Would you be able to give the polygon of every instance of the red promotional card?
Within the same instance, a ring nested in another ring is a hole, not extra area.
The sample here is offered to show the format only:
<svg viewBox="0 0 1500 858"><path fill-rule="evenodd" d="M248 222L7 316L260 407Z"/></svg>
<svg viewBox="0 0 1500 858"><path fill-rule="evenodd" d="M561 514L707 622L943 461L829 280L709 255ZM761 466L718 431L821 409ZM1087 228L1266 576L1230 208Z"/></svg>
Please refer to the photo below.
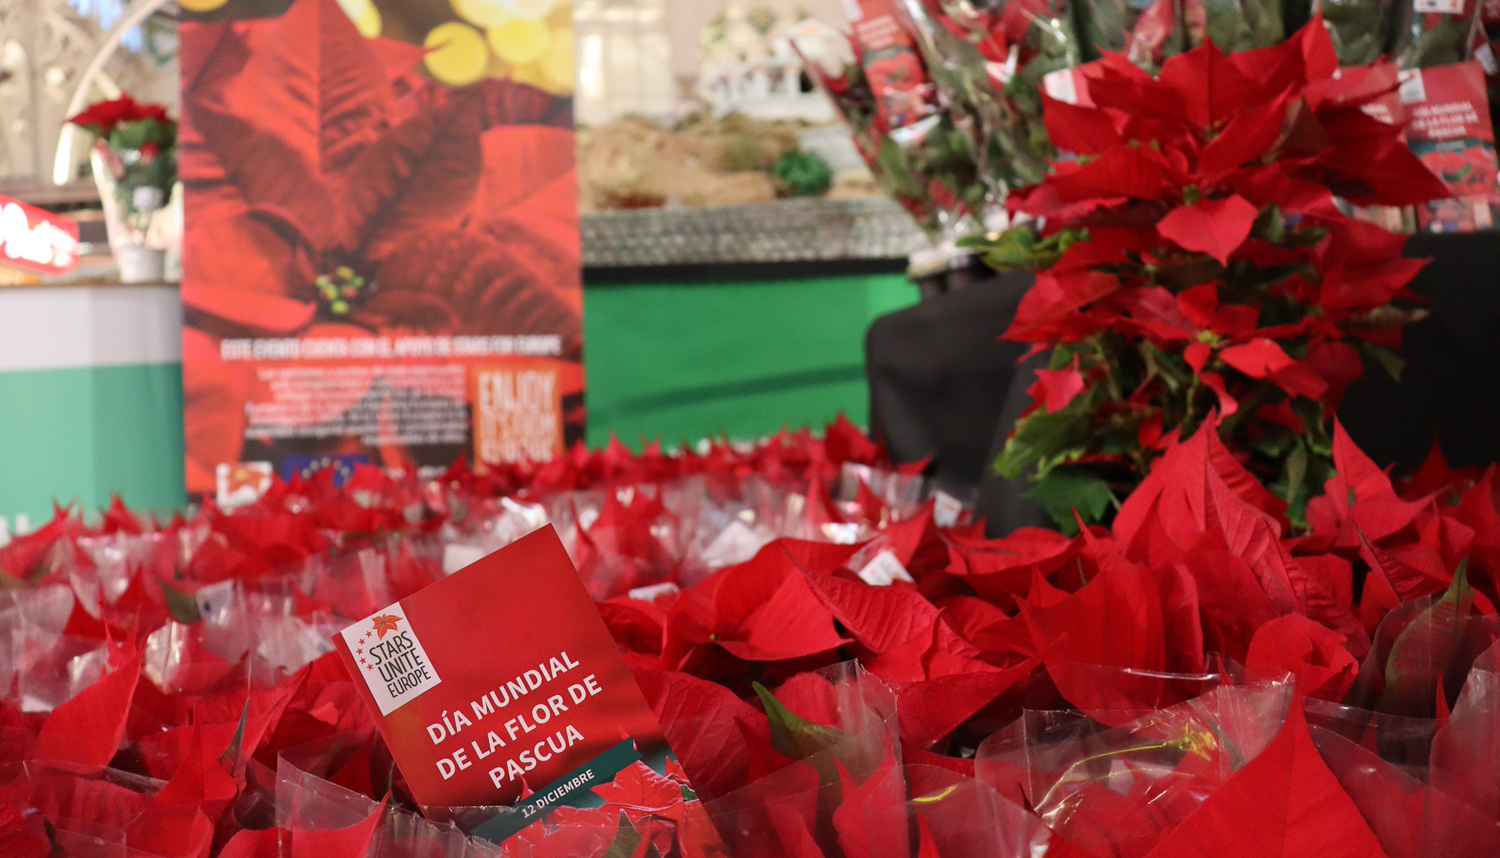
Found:
<svg viewBox="0 0 1500 858"><path fill-rule="evenodd" d="M1452 196L1416 207L1419 230L1430 232L1470 232L1494 228L1500 208L1500 171L1483 70L1477 61L1404 71L1400 93L1409 115L1408 142L1420 159L1447 184Z"/></svg>
<svg viewBox="0 0 1500 858"><path fill-rule="evenodd" d="M884 131L895 131L914 124L934 113L936 109L936 93L930 83L914 39L897 18L895 0L856 0L845 5L853 30L853 39L868 81L877 101L877 120Z"/></svg>
<svg viewBox="0 0 1500 858"><path fill-rule="evenodd" d="M558 805L598 806L593 787L612 781L622 769L642 764L663 773L670 750L653 715L554 530L549 525L338 633L334 642L377 718L379 728L417 801L426 808L507 806L473 833L498 841L539 820Z"/></svg>

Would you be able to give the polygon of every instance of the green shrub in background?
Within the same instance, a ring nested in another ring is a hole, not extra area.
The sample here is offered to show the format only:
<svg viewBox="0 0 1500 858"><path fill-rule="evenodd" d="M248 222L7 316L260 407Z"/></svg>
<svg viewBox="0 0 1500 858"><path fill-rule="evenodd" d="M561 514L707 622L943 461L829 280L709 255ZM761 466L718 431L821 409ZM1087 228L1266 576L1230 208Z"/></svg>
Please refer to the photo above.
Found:
<svg viewBox="0 0 1500 858"><path fill-rule="evenodd" d="M818 196L827 192L832 185L833 175L830 166L816 153L797 150L785 152L774 164L772 173L782 196Z"/></svg>

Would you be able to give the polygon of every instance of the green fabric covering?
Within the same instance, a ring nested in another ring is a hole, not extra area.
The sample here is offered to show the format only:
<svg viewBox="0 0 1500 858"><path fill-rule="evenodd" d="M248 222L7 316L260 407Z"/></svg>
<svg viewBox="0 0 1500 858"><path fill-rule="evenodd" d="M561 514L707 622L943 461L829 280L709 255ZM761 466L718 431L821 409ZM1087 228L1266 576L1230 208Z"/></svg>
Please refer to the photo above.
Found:
<svg viewBox="0 0 1500 858"><path fill-rule="evenodd" d="M34 528L50 518L52 499L73 503L89 514L107 506L113 493L118 492L129 506L140 511L169 512L184 506L181 368L176 363L131 365L0 373L0 403L4 403L6 419L0 421L0 510L14 528L16 514L28 515Z"/></svg>
<svg viewBox="0 0 1500 858"><path fill-rule="evenodd" d="M821 426L842 411L857 425L868 422L868 392L864 372L863 342L866 329L875 317L917 301L917 290L903 276L886 274L828 277L806 280L732 281L705 287L692 283L598 286L586 289L585 342L590 445L603 445L612 431L631 447L658 436L669 444L725 433L734 438L751 438L791 426Z"/></svg>

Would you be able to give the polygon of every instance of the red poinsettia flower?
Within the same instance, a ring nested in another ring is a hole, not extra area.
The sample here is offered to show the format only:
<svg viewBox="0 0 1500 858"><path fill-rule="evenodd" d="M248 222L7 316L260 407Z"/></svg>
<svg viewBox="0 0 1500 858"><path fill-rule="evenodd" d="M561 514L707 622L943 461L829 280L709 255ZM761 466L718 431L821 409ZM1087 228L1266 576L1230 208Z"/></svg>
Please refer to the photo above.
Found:
<svg viewBox="0 0 1500 858"><path fill-rule="evenodd" d="M1067 398L1051 383L1038 387L1042 406L1026 414L1001 463L1012 478L1033 467L1041 480L1061 465L1052 511L1068 527L1080 485L1099 516L1144 476L1167 424L1188 433L1210 416L1261 476L1305 500L1308 455L1320 473L1327 470L1326 417L1361 366L1356 344L1374 350L1397 345L1402 314L1389 307L1421 265L1401 257L1404 237L1342 214L1337 201L1400 206L1447 195L1445 187L1407 148L1399 127L1379 122L1362 109L1395 89L1394 69L1339 70L1331 39L1318 20L1283 45L1226 55L1211 43L1166 60L1156 75L1113 53L1082 68L1088 105L1045 99L1045 123L1056 146L1078 157L1054 163L1046 180L1010 195L1011 209L1043 220L1042 239L1060 246L1021 303L1006 336L1057 348L1053 372L1071 365Z"/></svg>
<svg viewBox="0 0 1500 858"><path fill-rule="evenodd" d="M159 104L137 102L127 94L122 94L119 98L94 103L78 114L68 119L68 122L80 126L102 138L108 138L115 128L122 123L147 119L153 119L164 123L169 122L165 107Z"/></svg>

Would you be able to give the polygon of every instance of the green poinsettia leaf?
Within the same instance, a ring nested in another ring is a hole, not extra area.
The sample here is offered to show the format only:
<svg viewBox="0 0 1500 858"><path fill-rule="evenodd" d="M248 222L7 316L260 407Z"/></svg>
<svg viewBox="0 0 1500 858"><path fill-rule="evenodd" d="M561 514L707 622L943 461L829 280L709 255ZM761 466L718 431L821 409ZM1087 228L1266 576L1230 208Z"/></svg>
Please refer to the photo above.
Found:
<svg viewBox="0 0 1500 858"><path fill-rule="evenodd" d="M1190 386L1193 380L1193 373L1180 354L1169 354L1152 342L1145 340L1140 343L1139 347L1146 378L1159 377L1171 392L1175 393Z"/></svg>
<svg viewBox="0 0 1500 858"><path fill-rule="evenodd" d="M203 619L200 606L195 595L177 588L164 580L159 580L167 608L173 619L182 624L190 624L198 622Z"/></svg>
<svg viewBox="0 0 1500 858"><path fill-rule="evenodd" d="M616 837L604 854L601 858L631 858L635 853L637 848L643 839L643 835L632 825L626 812L622 810L619 817L619 827Z"/></svg>
<svg viewBox="0 0 1500 858"><path fill-rule="evenodd" d="M1088 445L1091 433L1091 420L1096 396L1078 395L1063 408L1055 412L1040 409L1019 420L996 463L996 470L1007 479L1017 480L1034 465L1049 457L1068 451L1080 451Z"/></svg>
<svg viewBox="0 0 1500 858"><path fill-rule="evenodd" d="M1389 28L1389 17L1384 0L1315 0L1314 9L1322 14L1333 40L1336 53L1342 65L1361 65L1379 60Z"/></svg>
<svg viewBox="0 0 1500 858"><path fill-rule="evenodd" d="M1363 351L1370 357L1376 361L1392 380L1399 382L1404 372L1405 362L1401 355L1390 348L1367 342L1362 344Z"/></svg>
<svg viewBox="0 0 1500 858"><path fill-rule="evenodd" d="M1309 465L1309 454L1306 446L1297 443L1287 456L1284 472L1285 485L1283 497L1290 503L1302 493L1305 488Z"/></svg>
<svg viewBox="0 0 1500 858"><path fill-rule="evenodd" d="M1275 244L1285 240L1287 233L1286 219L1280 206L1273 204L1267 206L1260 211L1252 226L1251 235Z"/></svg>
<svg viewBox="0 0 1500 858"><path fill-rule="evenodd" d="M847 742L850 736L842 730L810 721L794 713L778 700L773 693L759 683L754 683L753 688L761 701L769 720L771 746L780 753L795 759L804 759Z"/></svg>
<svg viewBox="0 0 1500 858"><path fill-rule="evenodd" d="M1443 595L1409 622L1396 638L1386 663L1385 686L1377 711L1397 713L1425 713L1434 691L1460 649L1466 619L1474 602L1474 591L1468 576L1466 557L1456 570L1451 584Z"/></svg>
<svg viewBox="0 0 1500 858"><path fill-rule="evenodd" d="M1417 14L1411 24L1403 30L1395 51L1402 69L1429 68L1462 62L1466 57L1468 46L1468 36L1472 23L1472 15L1425 15Z"/></svg>
<svg viewBox="0 0 1500 858"><path fill-rule="evenodd" d="M1104 478L1085 466L1061 466L1050 469L1026 495L1041 506L1064 533L1071 535L1078 533L1077 517L1081 517L1086 522L1099 522L1116 501L1109 483Z"/></svg>
<svg viewBox="0 0 1500 858"><path fill-rule="evenodd" d="M960 238L959 245L979 252L987 264L998 270L1017 268L1040 270L1052 266L1069 247L1088 238L1087 230L1063 230L1045 237L1039 236L1033 225L1021 225L1002 232Z"/></svg>

